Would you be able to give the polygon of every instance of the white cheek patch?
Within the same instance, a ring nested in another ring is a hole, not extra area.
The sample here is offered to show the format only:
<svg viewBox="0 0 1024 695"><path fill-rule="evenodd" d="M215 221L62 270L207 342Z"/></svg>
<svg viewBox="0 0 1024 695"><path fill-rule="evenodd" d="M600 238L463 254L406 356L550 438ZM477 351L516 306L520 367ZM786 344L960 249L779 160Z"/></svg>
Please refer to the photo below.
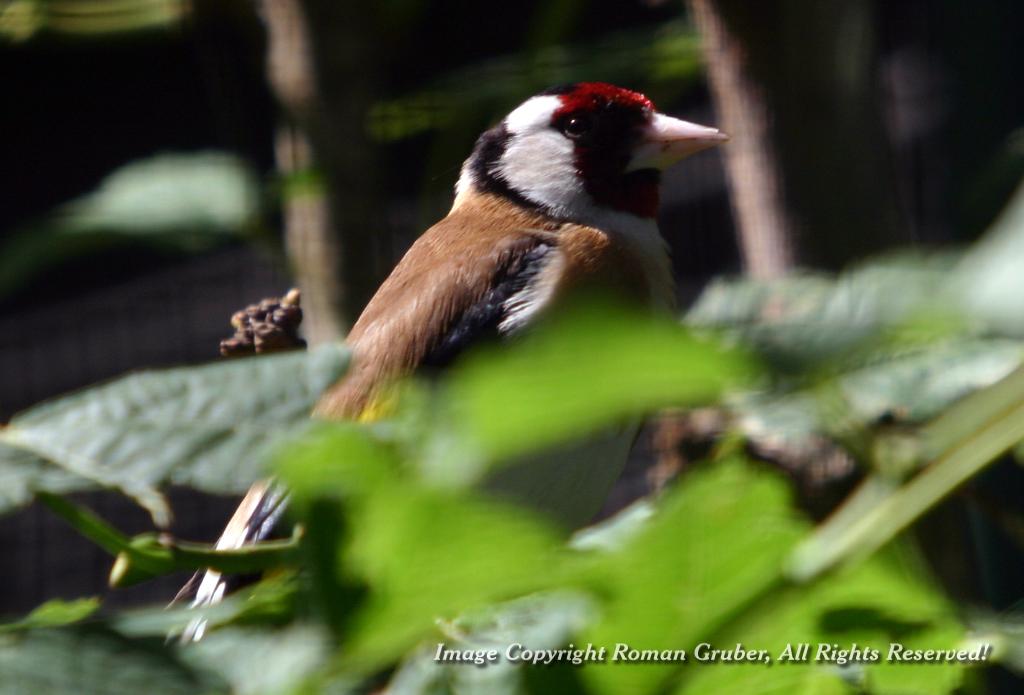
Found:
<svg viewBox="0 0 1024 695"><path fill-rule="evenodd" d="M544 206L557 215L565 215L592 204L576 171L573 143L551 126L552 116L562 104L558 96L540 96L529 99L507 116L505 125L509 132L509 139L504 153L492 172L506 181L510 188L531 201Z"/></svg>
<svg viewBox="0 0 1024 695"><path fill-rule="evenodd" d="M582 179L576 175L573 146L571 142L555 130L547 128L542 131L533 132L512 138L505 152L497 164L495 173L505 180L510 188L532 201L546 207L556 214L563 215L583 204L589 203L589 198L584 189Z"/></svg>
<svg viewBox="0 0 1024 695"><path fill-rule="evenodd" d="M565 173L564 168L556 164L551 170L545 162L552 149L557 153L562 147L558 140L566 139L550 128L551 117L562 104L558 96L546 95L530 98L504 118L503 124L508 133L507 148L517 150L510 156L507 150L501 160L490 164L488 173L501 178L508 182L513 189L538 203L546 203L529 195L526 189L535 190L543 187L541 183L545 176ZM458 207L465 194L479 184L471 158L463 165L456 187L456 199L452 208ZM548 144L540 146L530 142L524 147L522 141L538 137L548 140ZM569 161L571 165L571 146Z"/></svg>

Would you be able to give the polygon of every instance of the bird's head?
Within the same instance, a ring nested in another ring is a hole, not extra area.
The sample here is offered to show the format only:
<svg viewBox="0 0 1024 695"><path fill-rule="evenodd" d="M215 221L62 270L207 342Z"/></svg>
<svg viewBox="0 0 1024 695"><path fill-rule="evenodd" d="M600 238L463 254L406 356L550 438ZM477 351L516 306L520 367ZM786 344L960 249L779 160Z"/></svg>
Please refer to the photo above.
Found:
<svg viewBox="0 0 1024 695"><path fill-rule="evenodd" d="M649 99L639 93L605 83L587 82L554 88L528 99L480 137L464 167L456 190L461 194L476 191L497 193L560 218L594 224L610 211L652 219L657 211L660 171L684 157L722 142L728 137L713 128L698 125L658 113Z"/></svg>

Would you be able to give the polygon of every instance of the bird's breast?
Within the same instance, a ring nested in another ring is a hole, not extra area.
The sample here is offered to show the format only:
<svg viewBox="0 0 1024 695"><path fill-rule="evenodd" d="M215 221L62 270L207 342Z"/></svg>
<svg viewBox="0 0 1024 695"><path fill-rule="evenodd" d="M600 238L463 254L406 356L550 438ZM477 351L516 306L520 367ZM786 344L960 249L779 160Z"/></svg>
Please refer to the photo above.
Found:
<svg viewBox="0 0 1024 695"><path fill-rule="evenodd" d="M667 310L674 306L674 288L667 246L660 235L654 221L622 215L623 220L617 225L598 226L567 225L560 233L559 245L565 257L563 281L567 286L594 287L620 294L644 304Z"/></svg>

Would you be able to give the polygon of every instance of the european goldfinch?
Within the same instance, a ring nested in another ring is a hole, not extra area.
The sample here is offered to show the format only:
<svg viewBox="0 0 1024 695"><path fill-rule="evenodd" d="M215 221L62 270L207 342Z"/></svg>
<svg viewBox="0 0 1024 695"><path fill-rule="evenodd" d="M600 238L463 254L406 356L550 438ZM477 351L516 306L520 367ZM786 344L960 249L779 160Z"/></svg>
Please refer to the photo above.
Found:
<svg viewBox="0 0 1024 695"><path fill-rule="evenodd" d="M525 101L479 139L462 169L449 215L427 230L412 246L373 297L346 339L352 354L352 370L322 397L314 416L329 419L365 419L391 383L422 368L446 366L466 348L486 338L516 335L582 288L597 288L657 307L670 308L675 298L668 253L656 223L661 170L683 158L728 139L718 130L659 114L649 99L636 92L604 83L577 83L550 89ZM594 440L546 460L528 461L498 473L488 486L541 509L572 528L587 522L599 509L624 464L636 427ZM217 548L235 548L266 536L283 507L284 495L275 485L264 482L252 487L218 542ZM225 584L219 573L207 572L199 585L194 605L214 602L223 595ZM202 625L189 636L201 637Z"/></svg>

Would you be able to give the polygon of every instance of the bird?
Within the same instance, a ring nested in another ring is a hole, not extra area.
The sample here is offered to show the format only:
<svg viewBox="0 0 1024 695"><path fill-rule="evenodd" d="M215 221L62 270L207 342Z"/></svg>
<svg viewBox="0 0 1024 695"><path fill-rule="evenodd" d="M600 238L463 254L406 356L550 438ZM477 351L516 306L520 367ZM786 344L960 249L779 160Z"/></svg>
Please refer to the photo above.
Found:
<svg viewBox="0 0 1024 695"><path fill-rule="evenodd" d="M675 294L668 249L656 223L661 171L681 159L729 139L718 130L665 115L642 93L602 82L581 82L551 88L527 99L479 137L461 169L451 210L417 239L371 299L345 339L352 356L351 370L322 396L312 415L329 420L369 420L392 384L418 371L444 369L477 343L521 335L544 316L587 289L598 289L663 311L673 308ZM639 423L555 454L504 468L485 485L546 512L570 528L579 526L595 515L623 466ZM236 548L266 537L287 503L287 493L268 480L253 485L214 547ZM215 602L223 596L227 582L218 572L207 571L198 584L193 606ZM203 624L197 624L189 638L201 638ZM573 500L571 513L559 513L568 498Z"/></svg>

